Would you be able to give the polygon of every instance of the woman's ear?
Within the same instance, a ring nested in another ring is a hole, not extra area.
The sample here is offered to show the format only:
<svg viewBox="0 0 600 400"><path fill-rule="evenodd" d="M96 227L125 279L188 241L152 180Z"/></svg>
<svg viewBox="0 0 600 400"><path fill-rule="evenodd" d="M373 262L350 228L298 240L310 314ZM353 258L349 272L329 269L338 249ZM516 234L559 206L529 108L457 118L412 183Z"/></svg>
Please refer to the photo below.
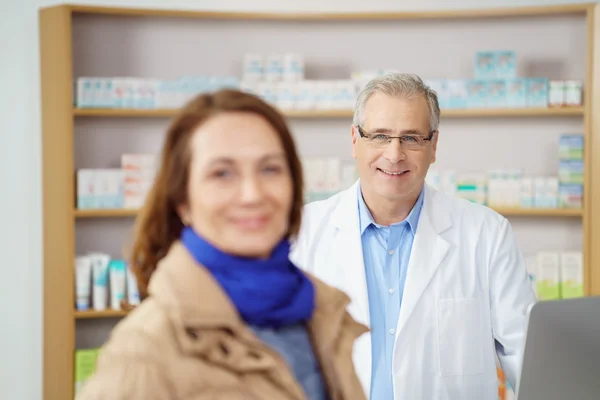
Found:
<svg viewBox="0 0 600 400"><path fill-rule="evenodd" d="M191 224L190 210L187 204L183 204L177 207L177 212L181 221L182 222L184 226L190 226Z"/></svg>

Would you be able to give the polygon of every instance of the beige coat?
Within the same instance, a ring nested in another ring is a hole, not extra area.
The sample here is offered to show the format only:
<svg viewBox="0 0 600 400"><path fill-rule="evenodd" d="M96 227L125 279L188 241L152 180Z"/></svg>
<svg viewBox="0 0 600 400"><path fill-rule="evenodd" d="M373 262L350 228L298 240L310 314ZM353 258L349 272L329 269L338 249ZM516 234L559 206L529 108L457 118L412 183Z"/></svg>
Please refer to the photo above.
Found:
<svg viewBox="0 0 600 400"><path fill-rule="evenodd" d="M196 263L181 243L177 242L159 265L150 282L149 290L150 296L116 327L100 353L95 374L84 386L78 400L238 400L245 399L288 400L306 398L301 387L281 357L258 339L240 318L232 303L207 270ZM346 311L349 298L343 293L311 277L316 289L316 309L309 325L309 330L331 400L362 400L366 398L354 370L352 352L354 340L367 331L366 327L354 321Z"/></svg>

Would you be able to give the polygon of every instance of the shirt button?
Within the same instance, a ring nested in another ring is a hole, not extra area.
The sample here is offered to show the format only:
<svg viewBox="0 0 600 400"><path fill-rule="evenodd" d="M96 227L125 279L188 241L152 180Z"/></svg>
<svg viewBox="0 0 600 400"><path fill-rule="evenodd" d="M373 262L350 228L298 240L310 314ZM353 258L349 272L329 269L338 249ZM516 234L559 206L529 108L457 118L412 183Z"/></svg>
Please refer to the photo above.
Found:
<svg viewBox="0 0 600 400"><path fill-rule="evenodd" d="M395 292L396 291L392 288L390 288L388 292L391 294L394 294Z"/></svg>
<svg viewBox="0 0 600 400"><path fill-rule="evenodd" d="M395 251L394 253L394 250L389 250L389 254L392 255L394 255Z"/></svg>
<svg viewBox="0 0 600 400"><path fill-rule="evenodd" d="M395 334L395 329L393 328L392 327L389 331L390 334L393 335Z"/></svg>

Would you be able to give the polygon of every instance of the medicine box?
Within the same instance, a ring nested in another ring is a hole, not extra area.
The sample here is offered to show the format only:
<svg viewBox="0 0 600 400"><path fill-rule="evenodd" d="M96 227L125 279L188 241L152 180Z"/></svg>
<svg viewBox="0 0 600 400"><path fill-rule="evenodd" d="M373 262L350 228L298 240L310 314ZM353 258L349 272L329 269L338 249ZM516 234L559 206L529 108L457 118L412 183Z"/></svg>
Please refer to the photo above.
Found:
<svg viewBox="0 0 600 400"><path fill-rule="evenodd" d="M534 183L532 178L522 178L520 182L520 207L525 208L530 208L534 206Z"/></svg>
<svg viewBox="0 0 600 400"><path fill-rule="evenodd" d="M486 103L487 107L492 108L502 108L507 106L507 100L506 81L502 79L493 79L486 82Z"/></svg>
<svg viewBox="0 0 600 400"><path fill-rule="evenodd" d="M562 160L582 160L584 152L584 139L583 135L579 134L566 134L560 136L559 141L559 158Z"/></svg>
<svg viewBox="0 0 600 400"><path fill-rule="evenodd" d="M543 108L548 106L548 78L527 78L527 93L528 103L527 101L529 107L539 107Z"/></svg>
<svg viewBox="0 0 600 400"><path fill-rule="evenodd" d="M447 80L446 83L447 108L452 109L461 109L467 107L468 96L467 87L467 81L463 80Z"/></svg>
<svg viewBox="0 0 600 400"><path fill-rule="evenodd" d="M85 383L95 372L98 355L98 349L76 349L74 355L75 361L74 359L75 391L75 395L76 397Z"/></svg>
<svg viewBox="0 0 600 400"><path fill-rule="evenodd" d="M448 108L448 103L447 82L442 79L431 79L429 80L425 80L425 84L430 87L431 90L435 91L438 97L438 102L440 109L444 109Z"/></svg>
<svg viewBox="0 0 600 400"><path fill-rule="evenodd" d="M496 51L493 56L494 64L494 73L492 77L502 79L510 79L516 77L516 53L513 51Z"/></svg>
<svg viewBox="0 0 600 400"><path fill-rule="evenodd" d="M475 78L479 80L491 79L495 77L494 73L495 63L496 61L494 52L490 51L478 51L475 55Z"/></svg>
<svg viewBox="0 0 600 400"><path fill-rule="evenodd" d="M517 108L526 107L527 105L527 83L526 79L522 78L517 78L513 79L506 79L506 99L507 107Z"/></svg>
<svg viewBox="0 0 600 400"><path fill-rule="evenodd" d="M552 300L560 298L560 253L556 252L539 252L537 255L537 263L536 274L537 290L538 296L540 300Z"/></svg>
<svg viewBox="0 0 600 400"><path fill-rule="evenodd" d="M91 169L79 169L77 172L77 201L76 201L78 209L91 209L98 208L95 195L95 170Z"/></svg>
<svg viewBox="0 0 600 400"><path fill-rule="evenodd" d="M558 205L561 208L572 208L581 209L583 205L583 184L562 184L559 186Z"/></svg>
<svg viewBox="0 0 600 400"><path fill-rule="evenodd" d="M467 83L467 100L466 104L467 108L482 108L486 107L487 91L488 89L486 80L469 80Z"/></svg>
<svg viewBox="0 0 600 400"><path fill-rule="evenodd" d="M583 104L582 99L583 91L582 82L578 81L566 81L564 91L565 89L564 99L565 105L570 106L579 106Z"/></svg>
<svg viewBox="0 0 600 400"><path fill-rule="evenodd" d="M584 164L583 160L559 160L559 178L561 183L572 184L583 184L584 180Z"/></svg>
<svg viewBox="0 0 600 400"><path fill-rule="evenodd" d="M548 102L550 107L562 107L565 103L565 85L563 81L553 81L555 80L549 82L549 100Z"/></svg>
<svg viewBox="0 0 600 400"><path fill-rule="evenodd" d="M571 298L583 297L584 293L583 280L584 282L583 271L583 256L581 252L565 252L561 254L561 297L566 299Z"/></svg>

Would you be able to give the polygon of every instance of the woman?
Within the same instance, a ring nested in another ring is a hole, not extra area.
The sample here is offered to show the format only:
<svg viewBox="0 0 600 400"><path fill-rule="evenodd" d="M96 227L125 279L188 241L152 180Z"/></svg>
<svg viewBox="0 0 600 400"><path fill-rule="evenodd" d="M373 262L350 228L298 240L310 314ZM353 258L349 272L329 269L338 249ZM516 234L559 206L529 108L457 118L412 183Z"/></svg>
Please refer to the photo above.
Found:
<svg viewBox="0 0 600 400"><path fill-rule="evenodd" d="M184 108L169 129L154 187L138 220L132 258L144 302L114 329L108 342L101 351L95 375L85 384L79 399L161 399L365 399L363 391L353 369L352 350L354 340L367 330L345 312L349 299L345 294L303 273L288 260L289 244L299 230L302 207L302 169L292 138L284 120L273 108L254 96L237 91L227 90L198 97Z"/></svg>

